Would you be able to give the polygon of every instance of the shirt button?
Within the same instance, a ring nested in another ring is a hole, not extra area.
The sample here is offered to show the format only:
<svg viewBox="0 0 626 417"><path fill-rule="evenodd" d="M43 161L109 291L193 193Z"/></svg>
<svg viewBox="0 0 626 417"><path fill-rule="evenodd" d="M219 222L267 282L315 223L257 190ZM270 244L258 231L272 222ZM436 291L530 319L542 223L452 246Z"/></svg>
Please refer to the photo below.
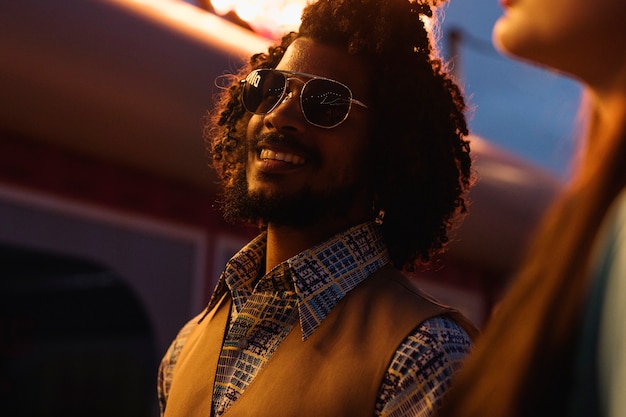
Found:
<svg viewBox="0 0 626 417"><path fill-rule="evenodd" d="M241 349L245 349L249 346L249 342L247 338L240 338L237 343L239 348Z"/></svg>

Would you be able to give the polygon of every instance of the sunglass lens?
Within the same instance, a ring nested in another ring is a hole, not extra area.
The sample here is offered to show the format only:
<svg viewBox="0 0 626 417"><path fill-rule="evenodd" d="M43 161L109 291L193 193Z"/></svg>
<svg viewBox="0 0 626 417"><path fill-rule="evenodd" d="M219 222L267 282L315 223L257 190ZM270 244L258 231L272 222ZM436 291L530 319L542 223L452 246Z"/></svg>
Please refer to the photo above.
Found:
<svg viewBox="0 0 626 417"><path fill-rule="evenodd" d="M269 112L278 102L283 93L285 87L286 81L285 77L282 73L268 70L257 70L250 73L246 78L244 85L242 96L243 103L246 109L252 113L261 114Z"/></svg>
<svg viewBox="0 0 626 417"><path fill-rule="evenodd" d="M348 88L341 84L329 80L319 79L311 79L301 93L302 97L302 110L307 119L313 124L325 127L333 127L339 124L345 120L350 110L351 100L351 94Z"/></svg>

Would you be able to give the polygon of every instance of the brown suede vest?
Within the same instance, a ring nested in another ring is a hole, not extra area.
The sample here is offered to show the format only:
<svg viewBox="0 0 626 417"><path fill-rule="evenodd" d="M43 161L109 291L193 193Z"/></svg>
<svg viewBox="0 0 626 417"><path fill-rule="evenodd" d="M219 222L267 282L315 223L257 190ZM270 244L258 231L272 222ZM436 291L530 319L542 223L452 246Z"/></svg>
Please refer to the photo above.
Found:
<svg viewBox="0 0 626 417"><path fill-rule="evenodd" d="M238 400L225 412L224 417L252 416L256 417L273 416L323 417L342 416L373 416L377 396L383 377L398 346L422 321L440 314L451 315L474 338L475 328L460 314L431 300L418 291L402 274L388 266L375 273L354 289L338 304L309 338L303 342L300 328L297 324ZM174 373L165 413L165 417L210 417L214 378L231 305L230 296L225 296L190 334L180 354Z"/></svg>

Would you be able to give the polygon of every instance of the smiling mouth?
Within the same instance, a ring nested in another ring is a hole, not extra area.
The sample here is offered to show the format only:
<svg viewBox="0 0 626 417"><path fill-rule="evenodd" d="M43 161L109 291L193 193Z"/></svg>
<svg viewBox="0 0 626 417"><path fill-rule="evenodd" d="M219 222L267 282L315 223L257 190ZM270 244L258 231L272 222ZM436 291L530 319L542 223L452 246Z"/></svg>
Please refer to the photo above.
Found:
<svg viewBox="0 0 626 417"><path fill-rule="evenodd" d="M301 165L305 163L305 159L300 156L291 153L283 152L277 152L267 149L262 149L259 156L261 160L272 160L279 161L295 165Z"/></svg>

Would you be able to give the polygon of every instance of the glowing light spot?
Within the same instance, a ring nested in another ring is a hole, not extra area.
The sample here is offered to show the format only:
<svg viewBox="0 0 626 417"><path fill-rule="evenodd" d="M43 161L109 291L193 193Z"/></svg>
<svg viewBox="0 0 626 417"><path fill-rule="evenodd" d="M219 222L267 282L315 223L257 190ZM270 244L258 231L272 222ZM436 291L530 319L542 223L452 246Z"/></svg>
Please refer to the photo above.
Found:
<svg viewBox="0 0 626 417"><path fill-rule="evenodd" d="M212 0L211 3L216 13L224 16L230 12L235 12L240 18L248 23L255 31L264 36L275 39L280 38L285 32L298 30L302 11L308 0L266 0L262 1L248 0Z"/></svg>

